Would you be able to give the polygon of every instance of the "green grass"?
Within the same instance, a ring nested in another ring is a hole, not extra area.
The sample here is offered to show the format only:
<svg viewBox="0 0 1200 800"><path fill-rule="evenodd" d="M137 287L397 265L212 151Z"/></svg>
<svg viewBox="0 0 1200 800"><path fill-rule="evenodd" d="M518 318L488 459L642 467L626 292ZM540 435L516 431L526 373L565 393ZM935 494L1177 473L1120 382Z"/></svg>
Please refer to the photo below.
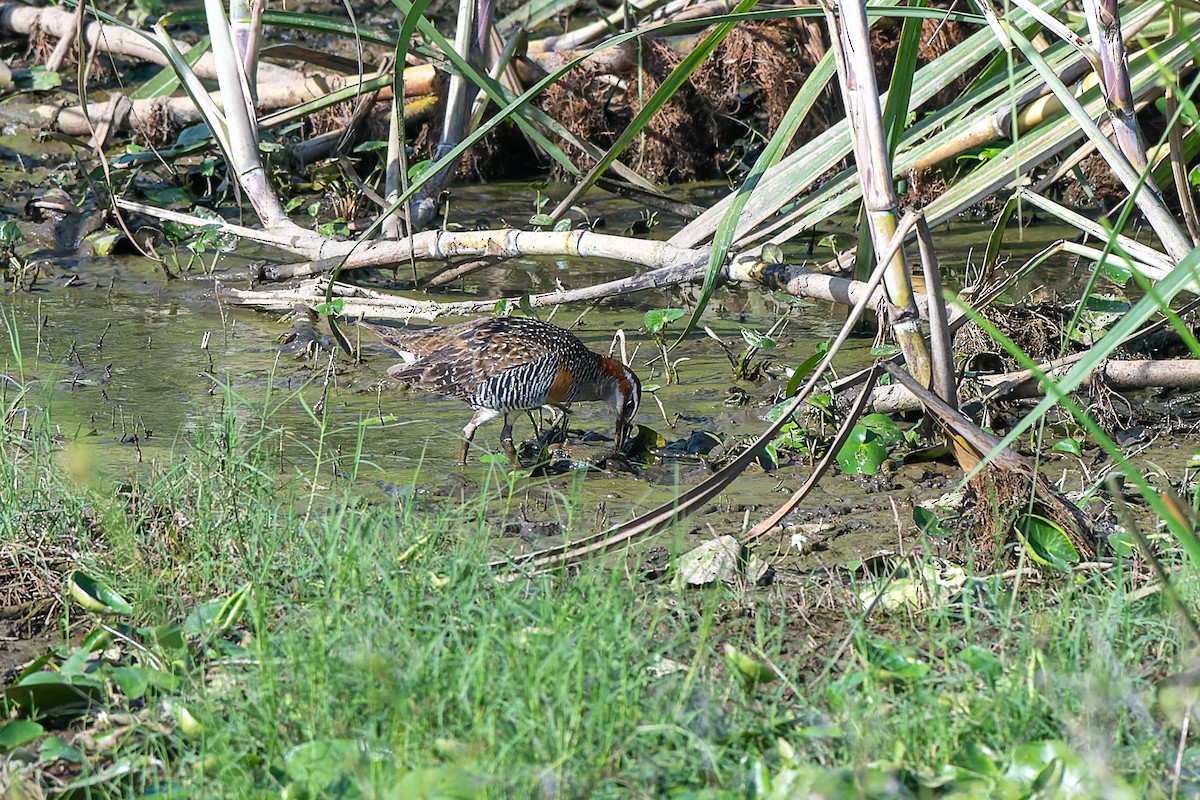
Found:
<svg viewBox="0 0 1200 800"><path fill-rule="evenodd" d="M156 662L119 636L81 668L106 679L100 704L81 716L44 720L45 734L4 754L0 779L56 786L91 776L112 796L257 797L789 797L805 790L826 797L1027 796L1040 780L1044 797L1097 796L1169 796L1180 712L1156 708L1153 683L1184 665L1175 617L1160 596L1130 600L1125 573L1038 574L1022 583L1014 605L1011 582L979 575L923 612L875 611L864 620L847 575L814 575L807 586L725 587L682 592L645 575L636 555L585 565L576 572L503 581L486 567L495 531L479 506L378 500L345 483L310 507L311 485L276 473L278 436L269 422L235 402L168 460L118 485L97 473L85 450L50 440L48 425L5 428L0 457L0 534L9 550L72 545L79 563L134 603L136 618L117 632L147 647ZM772 667L778 679L747 689L723 656L726 644ZM120 666L149 666L174 677L143 694L118 680ZM216 602L250 585L244 613L215 625ZM1183 784L1195 792L1200 756L1186 750ZM82 763L57 760L53 735L74 746ZM80 669L65 661L78 647L62 645L49 669ZM75 631L93 624L74 606L68 618ZM1079 776L1091 782L1073 794L1061 789Z"/></svg>

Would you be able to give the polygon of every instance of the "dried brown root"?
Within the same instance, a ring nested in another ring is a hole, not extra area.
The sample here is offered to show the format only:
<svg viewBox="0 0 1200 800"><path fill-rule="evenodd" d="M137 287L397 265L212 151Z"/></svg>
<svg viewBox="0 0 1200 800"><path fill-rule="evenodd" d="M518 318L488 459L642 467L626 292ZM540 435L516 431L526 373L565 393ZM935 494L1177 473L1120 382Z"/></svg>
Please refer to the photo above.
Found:
<svg viewBox="0 0 1200 800"><path fill-rule="evenodd" d="M1005 550L1012 540L1020 518L1027 513L1045 518L1063 531L1083 559L1095 558L1097 548L1097 538L1090 521L1082 510L1068 500L1043 476L1035 473L1028 461L1012 451L1005 451L1004 455L995 459L968 482L964 505L965 515L973 524L967 527L977 532L972 543L977 553L988 554L999 563L1005 558Z"/></svg>

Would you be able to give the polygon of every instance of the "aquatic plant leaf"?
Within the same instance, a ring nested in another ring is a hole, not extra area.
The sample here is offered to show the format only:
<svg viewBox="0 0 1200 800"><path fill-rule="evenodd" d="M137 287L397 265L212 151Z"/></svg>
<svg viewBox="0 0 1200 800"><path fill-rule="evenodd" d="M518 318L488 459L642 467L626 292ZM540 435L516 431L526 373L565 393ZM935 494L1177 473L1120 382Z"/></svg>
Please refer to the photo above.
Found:
<svg viewBox="0 0 1200 800"><path fill-rule="evenodd" d="M1107 258L1102 261L1100 265L1104 274L1110 281L1123 286L1132 278L1133 272L1126 262L1122 262L1112 258Z"/></svg>
<svg viewBox="0 0 1200 800"><path fill-rule="evenodd" d="M685 313L684 309L672 308L667 308L663 309L656 309L649 311L644 314L643 323L647 330L652 334L658 334L662 332L666 325L682 317Z"/></svg>
<svg viewBox="0 0 1200 800"><path fill-rule="evenodd" d="M831 342L827 340L817 344L814 352L798 365L795 370L789 378L786 390L785 397L789 399L795 396L798 391L827 353Z"/></svg>
<svg viewBox="0 0 1200 800"><path fill-rule="evenodd" d="M766 445L757 456L756 460L760 467L766 472L770 472L778 468L780 462L778 451L778 440L774 440Z"/></svg>
<svg viewBox="0 0 1200 800"><path fill-rule="evenodd" d="M13 70L12 79L17 91L24 92L38 92L47 91L58 88L62 85L62 77L56 72L52 72L39 65L30 69Z"/></svg>
<svg viewBox="0 0 1200 800"><path fill-rule="evenodd" d="M34 721L17 719L0 726L0 752L7 752L26 745L40 738L45 733L42 725Z"/></svg>
<svg viewBox="0 0 1200 800"><path fill-rule="evenodd" d="M1082 450L1079 440L1072 438L1068 438L1055 443L1052 448L1052 451L1066 453L1078 457L1082 457Z"/></svg>
<svg viewBox="0 0 1200 800"><path fill-rule="evenodd" d="M667 446L667 441L663 435L649 426L638 424L627 455L633 458L641 458L652 457L656 451Z"/></svg>
<svg viewBox="0 0 1200 800"><path fill-rule="evenodd" d="M1026 545L1030 557L1038 563L1067 571L1080 560L1079 553L1064 530L1051 520L1036 514L1024 514L1018 520L1015 527L1021 539Z"/></svg>
<svg viewBox="0 0 1200 800"><path fill-rule="evenodd" d="M89 242L95 255L101 257L110 255L115 247L124 237L123 233L104 229L106 230L87 236L84 241Z"/></svg>
<svg viewBox="0 0 1200 800"><path fill-rule="evenodd" d="M791 405L790 399L786 399L777 403L768 410L764 417L768 422L777 422L784 413ZM793 425L796 423L788 423Z"/></svg>
<svg viewBox="0 0 1200 800"><path fill-rule="evenodd" d="M874 413L861 418L860 423L879 437L883 444L889 447L903 445L906 441L904 433L888 415L878 413Z"/></svg>
<svg viewBox="0 0 1200 800"><path fill-rule="evenodd" d="M145 696L150 687L168 691L173 690L178 684L178 679L173 675L159 670L146 667L130 666L113 667L108 673L119 690L127 697L133 699L138 699Z"/></svg>
<svg viewBox="0 0 1200 800"><path fill-rule="evenodd" d="M74 571L68 581L70 594L84 609L96 613L128 616L133 614L133 607L120 595L105 583L94 578L81 570Z"/></svg>
<svg viewBox="0 0 1200 800"><path fill-rule="evenodd" d="M981 776L996 776L1000 774L999 764L1000 758L990 747L975 740L967 740L952 761L959 768Z"/></svg>
<svg viewBox="0 0 1200 800"><path fill-rule="evenodd" d="M943 538L949 535L947 531L941 526L941 521L939 517L931 511L921 506L914 506L913 511L913 519L918 528L926 535Z"/></svg>
<svg viewBox="0 0 1200 800"><path fill-rule="evenodd" d="M859 649L865 661L879 678L907 683L914 683L928 674L931 668L926 662L890 643L882 640L864 639L859 642Z"/></svg>
<svg viewBox="0 0 1200 800"><path fill-rule="evenodd" d="M21 714L56 718L65 716L72 717L83 713L105 693L101 682L86 676L65 676L56 672L40 671L25 677L16 684L8 687L2 695L4 704L17 709Z"/></svg>
<svg viewBox="0 0 1200 800"><path fill-rule="evenodd" d="M852 430L848 439L839 451L836 459L843 472L852 475L872 475L877 473L888 455L887 449L877 434L860 421Z"/></svg>
<svg viewBox="0 0 1200 800"><path fill-rule="evenodd" d="M1011 757L1009 767L1004 777L1017 783L1026 792L1031 792L1036 796L1068 799L1077 798L1091 798L1101 796L1108 798L1132 798L1138 796L1116 775L1097 769L1094 763L1082 756L1064 741L1055 739L1027 743L1016 748Z"/></svg>
<svg viewBox="0 0 1200 800"><path fill-rule="evenodd" d="M81 752L61 738L56 736L50 736L43 740L39 749L39 761L44 764L65 761L76 764L84 763L84 758Z"/></svg>

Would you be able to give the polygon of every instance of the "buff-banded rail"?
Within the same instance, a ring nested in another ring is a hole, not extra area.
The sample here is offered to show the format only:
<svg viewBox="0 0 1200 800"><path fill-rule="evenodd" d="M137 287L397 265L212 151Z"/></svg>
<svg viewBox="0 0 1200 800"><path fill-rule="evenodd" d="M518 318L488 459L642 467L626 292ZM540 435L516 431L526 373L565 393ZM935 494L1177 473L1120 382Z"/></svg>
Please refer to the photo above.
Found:
<svg viewBox="0 0 1200 800"><path fill-rule="evenodd" d="M620 452L630 434L641 397L641 383L633 371L618 360L591 352L582 341L565 329L529 317L488 317L442 327L410 330L359 323L400 353L405 362L388 368L388 376L400 383L466 402L475 412L462 431L463 439L457 459L464 464L477 427L497 417L503 416L502 444L513 466L519 464L512 439L512 414L550 406L564 406L581 401L604 401L615 411L615 452Z"/></svg>

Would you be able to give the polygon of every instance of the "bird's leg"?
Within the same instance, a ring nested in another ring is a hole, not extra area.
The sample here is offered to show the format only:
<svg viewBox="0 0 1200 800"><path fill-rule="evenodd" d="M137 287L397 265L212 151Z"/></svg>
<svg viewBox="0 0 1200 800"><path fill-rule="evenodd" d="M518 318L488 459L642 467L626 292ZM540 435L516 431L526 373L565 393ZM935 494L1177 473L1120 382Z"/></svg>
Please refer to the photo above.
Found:
<svg viewBox="0 0 1200 800"><path fill-rule="evenodd" d="M560 415L558 422L561 422L560 433L560 440L565 444L567 440L567 437L570 409L564 406L556 408Z"/></svg>
<svg viewBox="0 0 1200 800"><path fill-rule="evenodd" d="M512 423L508 414L504 414L504 419L501 437L502 444L513 468L518 468L520 464L516 450L514 446L512 432Z"/></svg>
<svg viewBox="0 0 1200 800"><path fill-rule="evenodd" d="M541 427L538 420L534 415L532 410L527 410L526 413L534 430L535 438L541 439Z"/></svg>
<svg viewBox="0 0 1200 800"><path fill-rule="evenodd" d="M465 464L468 452L474 435L477 428L483 424L499 415L499 412L488 409L477 409L471 419L463 429L463 441L460 447L458 462L460 464ZM507 426L507 415L505 420Z"/></svg>
<svg viewBox="0 0 1200 800"><path fill-rule="evenodd" d="M548 403L541 407L540 411L544 413L548 412L551 418L545 430L537 432L537 440L540 447L544 448L561 441L565 441L566 428L565 423L566 407ZM559 439L553 438L557 434ZM532 415L532 411L528 412Z"/></svg>

